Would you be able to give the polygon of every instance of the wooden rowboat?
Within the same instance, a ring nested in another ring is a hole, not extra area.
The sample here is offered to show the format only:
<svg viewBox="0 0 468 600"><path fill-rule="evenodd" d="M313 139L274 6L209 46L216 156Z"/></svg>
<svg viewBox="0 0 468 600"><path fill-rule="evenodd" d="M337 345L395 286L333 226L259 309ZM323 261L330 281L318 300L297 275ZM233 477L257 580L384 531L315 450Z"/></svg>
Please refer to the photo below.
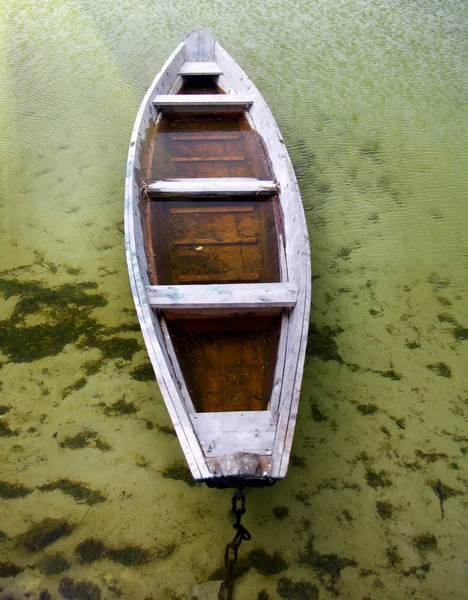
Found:
<svg viewBox="0 0 468 600"><path fill-rule="evenodd" d="M214 487L270 485L286 475L297 414L307 337L311 289L310 256L306 224L297 182L282 136L262 96L247 76L207 30L189 32L155 78L140 107L130 142L126 175L125 208L125 243L132 291L146 346L159 386L193 477Z"/></svg>

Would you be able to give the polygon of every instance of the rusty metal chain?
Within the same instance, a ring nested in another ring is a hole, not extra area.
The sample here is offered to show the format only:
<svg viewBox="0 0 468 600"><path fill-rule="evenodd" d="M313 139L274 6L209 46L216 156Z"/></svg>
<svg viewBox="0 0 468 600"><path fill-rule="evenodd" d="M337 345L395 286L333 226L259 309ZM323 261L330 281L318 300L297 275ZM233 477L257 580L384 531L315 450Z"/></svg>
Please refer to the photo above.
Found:
<svg viewBox="0 0 468 600"><path fill-rule="evenodd" d="M236 521L232 527L237 531L232 541L226 545L224 559L226 575L220 586L218 596L218 600L232 600L234 591L234 570L238 555L238 551L242 541L251 539L251 535L247 529L241 524L241 519L246 510L245 507L245 496L242 489L238 489L231 499L232 511L236 516Z"/></svg>

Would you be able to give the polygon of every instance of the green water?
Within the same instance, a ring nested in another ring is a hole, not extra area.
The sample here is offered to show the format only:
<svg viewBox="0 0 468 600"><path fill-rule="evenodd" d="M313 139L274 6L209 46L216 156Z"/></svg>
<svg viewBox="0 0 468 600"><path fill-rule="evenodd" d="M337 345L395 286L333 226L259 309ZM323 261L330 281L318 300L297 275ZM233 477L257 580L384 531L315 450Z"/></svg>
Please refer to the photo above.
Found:
<svg viewBox="0 0 468 600"><path fill-rule="evenodd" d="M170 2L110 0L0 0L0 293L0 413L0 588L14 590L13 598L36 597L45 589L56 599L61 578L88 582L87 598L210 600L219 583L205 583L222 564L224 545L232 536L228 493L189 485L181 453L156 385L148 376L147 360L133 307L125 266L122 230L123 175L131 127L145 90L186 29L208 26L259 87L279 123L298 175L310 231L314 278L311 333L292 463L286 480L271 489L248 492L246 523L254 538L242 546L236 599L279 598L415 599L460 599L467 596L468 417L466 296L468 256L468 3L437 0L200 1ZM44 520L55 540L33 537L34 525ZM59 551L63 559L46 560Z"/></svg>

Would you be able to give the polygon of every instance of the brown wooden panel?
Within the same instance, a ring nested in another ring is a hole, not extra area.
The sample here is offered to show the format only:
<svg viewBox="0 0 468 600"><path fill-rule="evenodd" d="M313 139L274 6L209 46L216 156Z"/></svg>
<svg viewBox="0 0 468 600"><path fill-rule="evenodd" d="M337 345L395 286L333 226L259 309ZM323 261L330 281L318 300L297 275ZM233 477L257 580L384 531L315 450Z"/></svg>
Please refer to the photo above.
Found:
<svg viewBox="0 0 468 600"><path fill-rule="evenodd" d="M175 244L181 239L190 240L192 237L194 245L199 238L211 238L223 242L237 242L239 237L236 230L236 215L227 213L201 213L197 214L174 214L171 220L172 234L172 239Z"/></svg>
<svg viewBox="0 0 468 600"><path fill-rule="evenodd" d="M175 284L179 281L180 276L207 276L228 275L231 273L239 273L242 264L241 247L235 244L220 247L214 246L207 246L198 251L193 247L173 247L170 253L172 270L172 274Z"/></svg>
<svg viewBox="0 0 468 600"><path fill-rule="evenodd" d="M269 177L271 173L261 140L257 133L252 131L244 115L188 115L184 117L175 115L164 115L156 130L150 170L147 175L148 179L155 180L169 178L224 176ZM197 167L195 174L190 167L192 162L205 162L207 158L217 158L228 164L226 168L209 168ZM185 161L172 159L191 158ZM243 164L238 164L241 157ZM184 164L180 169L179 162Z"/></svg>
<svg viewBox="0 0 468 600"><path fill-rule="evenodd" d="M255 242L260 235L258 219L256 213L238 214L228 212L220 213L209 213L203 212L194 214L175 214L171 220L172 234L172 243L176 245L187 244L198 245L202 244L251 243Z"/></svg>
<svg viewBox="0 0 468 600"><path fill-rule="evenodd" d="M172 141L169 145L169 154L174 157L206 157L236 156L240 156L242 160L246 154L241 141L221 141L205 140L203 141Z"/></svg>
<svg viewBox="0 0 468 600"><path fill-rule="evenodd" d="M151 278L161 284L213 283L256 282L279 281L278 252L271 200L202 200L195 201L165 200L154 200L150 202L152 242L151 254L154 258L156 277Z"/></svg>
<svg viewBox="0 0 468 600"><path fill-rule="evenodd" d="M244 316L231 318L180 319L168 321L168 326L174 345L188 388L197 411L203 412L220 411L265 410L268 406L272 385L272 365L268 365L276 355L280 322L280 316Z"/></svg>
<svg viewBox="0 0 468 600"><path fill-rule="evenodd" d="M252 238L258 241L261 237L261 233L259 219L258 214L259 213L255 212L250 214L238 214L235 219L236 223L237 231L240 239L245 241Z"/></svg>
<svg viewBox="0 0 468 600"><path fill-rule="evenodd" d="M250 212L254 211L254 206L237 206L233 205L228 207L224 206L209 206L186 207L182 207L170 208L170 212L175 214L212 213L231 213L246 212Z"/></svg>
<svg viewBox="0 0 468 600"><path fill-rule="evenodd" d="M250 176L250 169L246 163L230 163L227 168L227 176L232 177L241 177Z"/></svg>
<svg viewBox="0 0 468 600"><path fill-rule="evenodd" d="M227 156L208 156L185 156L171 157L170 160L172 162L188 162L186 163L195 162L235 162L244 161L245 157L241 155Z"/></svg>
<svg viewBox="0 0 468 600"><path fill-rule="evenodd" d="M257 239L254 237L247 237L241 238L237 236L231 235L229 241L218 240L211 238L182 238L175 241L172 243L176 246L189 245L191 246L196 245L198 246L203 245L221 245L237 243L248 244L253 244L257 242Z"/></svg>
<svg viewBox="0 0 468 600"><path fill-rule="evenodd" d="M208 132L204 132L200 133L174 133L170 134L171 141L203 141L236 140L240 140L240 134L236 134L225 132L214 133Z"/></svg>
<svg viewBox="0 0 468 600"><path fill-rule="evenodd" d="M233 163L219 162L198 162L192 164L196 165L196 169L197 177L225 177L229 176L229 165Z"/></svg>
<svg viewBox="0 0 468 600"><path fill-rule="evenodd" d="M253 331L252 334L234 335L228 341L221 337L208 339L205 344L205 366L206 386L202 409L204 411L257 410L263 410L263 354L264 336Z"/></svg>
<svg viewBox="0 0 468 600"><path fill-rule="evenodd" d="M230 283L239 282L243 283L252 282L259 282L261 276L257 273L247 273L239 271L230 271L229 273L225 274L188 275L182 275L178 276L178 282L182 284L187 283L214 283L219 282Z"/></svg>
<svg viewBox="0 0 468 600"><path fill-rule="evenodd" d="M261 248L257 245L253 246L241 246L241 257L243 269L245 273L255 272L262 273L262 277L261 281L263 281L263 258L261 252Z"/></svg>

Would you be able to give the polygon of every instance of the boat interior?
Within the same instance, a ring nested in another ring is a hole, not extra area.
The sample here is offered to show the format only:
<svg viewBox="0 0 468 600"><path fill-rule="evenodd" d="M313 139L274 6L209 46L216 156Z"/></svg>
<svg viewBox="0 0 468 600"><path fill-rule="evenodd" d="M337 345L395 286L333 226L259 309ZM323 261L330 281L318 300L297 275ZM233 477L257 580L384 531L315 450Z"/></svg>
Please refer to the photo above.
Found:
<svg viewBox="0 0 468 600"><path fill-rule="evenodd" d="M244 193L191 194L180 190L170 195L147 194L145 198L145 239L151 286L189 286L196 291L203 286L233 286L244 284L264 284L285 281L280 209L276 193L262 194L248 190ZM285 308L276 306L240 307L233 303L232 307L165 308L157 309L164 322L164 329L177 358L188 396L188 410L199 412L261 411L271 409L273 383L281 374L281 361L277 359ZM240 178L252 180L273 180L262 139L251 126L243 108L197 112L178 112L177 107L163 113L152 130L144 165L146 181L150 182ZM185 76L178 94L186 95L223 94L216 82L216 76L194 75Z"/></svg>

